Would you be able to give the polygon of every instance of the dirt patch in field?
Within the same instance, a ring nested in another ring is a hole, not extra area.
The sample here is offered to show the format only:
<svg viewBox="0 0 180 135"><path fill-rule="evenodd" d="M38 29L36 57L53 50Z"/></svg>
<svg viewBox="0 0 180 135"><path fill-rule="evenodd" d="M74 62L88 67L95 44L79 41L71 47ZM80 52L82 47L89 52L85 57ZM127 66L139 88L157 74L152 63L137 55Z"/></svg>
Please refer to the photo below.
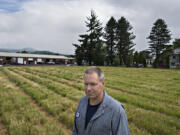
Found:
<svg viewBox="0 0 180 135"><path fill-rule="evenodd" d="M0 117L0 135L7 135L7 130L5 126L1 123L2 121Z"/></svg>

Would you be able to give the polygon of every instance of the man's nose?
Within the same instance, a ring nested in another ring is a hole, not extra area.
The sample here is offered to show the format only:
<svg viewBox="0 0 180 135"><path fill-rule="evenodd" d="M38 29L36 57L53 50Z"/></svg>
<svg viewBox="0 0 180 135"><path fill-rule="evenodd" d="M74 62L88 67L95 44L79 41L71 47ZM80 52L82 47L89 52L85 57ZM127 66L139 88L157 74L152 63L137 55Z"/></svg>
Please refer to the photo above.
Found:
<svg viewBox="0 0 180 135"><path fill-rule="evenodd" d="M87 85L86 86L86 90L91 90L91 86L89 84Z"/></svg>

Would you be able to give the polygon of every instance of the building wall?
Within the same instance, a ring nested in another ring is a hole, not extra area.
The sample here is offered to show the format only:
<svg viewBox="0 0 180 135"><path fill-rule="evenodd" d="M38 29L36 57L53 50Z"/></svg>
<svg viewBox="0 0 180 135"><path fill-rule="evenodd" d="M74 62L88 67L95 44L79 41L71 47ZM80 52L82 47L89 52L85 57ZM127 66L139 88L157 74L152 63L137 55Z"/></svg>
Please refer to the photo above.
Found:
<svg viewBox="0 0 180 135"><path fill-rule="evenodd" d="M180 66L180 54L178 55L179 54L175 55L171 55L170 58L170 68L179 68Z"/></svg>

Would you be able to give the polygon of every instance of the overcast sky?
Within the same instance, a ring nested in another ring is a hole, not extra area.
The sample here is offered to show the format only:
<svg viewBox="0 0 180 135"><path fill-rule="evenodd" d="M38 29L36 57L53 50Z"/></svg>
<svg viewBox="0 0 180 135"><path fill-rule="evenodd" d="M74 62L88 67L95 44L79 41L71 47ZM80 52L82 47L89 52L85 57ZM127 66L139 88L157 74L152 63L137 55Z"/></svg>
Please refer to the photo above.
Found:
<svg viewBox="0 0 180 135"><path fill-rule="evenodd" d="M93 9L104 27L107 22L113 15L117 21L119 19L123 16L128 20L133 27L133 32L136 36L135 41L135 50L143 50L148 48L148 41L146 38L150 32L154 22L159 18L164 19L172 35L172 42L176 38L180 38L180 0L0 0L0 48L4 48L19 49L28 47L40 50L47 50L57 52L57 53L74 54L74 48L71 43L77 43L79 33L80 34L84 34L87 30L85 26L86 17L90 15L90 10Z"/></svg>

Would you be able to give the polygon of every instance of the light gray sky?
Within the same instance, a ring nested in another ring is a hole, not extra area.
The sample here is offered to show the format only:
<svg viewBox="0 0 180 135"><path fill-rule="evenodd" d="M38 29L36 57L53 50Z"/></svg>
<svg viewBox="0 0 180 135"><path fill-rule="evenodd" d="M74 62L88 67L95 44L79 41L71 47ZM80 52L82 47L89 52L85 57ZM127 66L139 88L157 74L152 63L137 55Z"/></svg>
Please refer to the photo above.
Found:
<svg viewBox="0 0 180 135"><path fill-rule="evenodd" d="M98 19L102 22L104 27L107 22L113 15L117 20L123 16L128 20L133 27L133 32L136 36L135 43L135 49L139 51L143 50L148 48L148 41L146 38L150 32L154 22L159 18L164 19L168 27L171 32L173 38L171 42L176 38L180 38L180 0L153 0L149 1L145 0L0 0L0 48L4 48L19 49L28 47L40 50L47 50L57 52L57 53L74 54L74 48L71 43L78 43L79 34L84 34L86 31L85 22L87 16L90 16L90 10L93 9L98 17Z"/></svg>

